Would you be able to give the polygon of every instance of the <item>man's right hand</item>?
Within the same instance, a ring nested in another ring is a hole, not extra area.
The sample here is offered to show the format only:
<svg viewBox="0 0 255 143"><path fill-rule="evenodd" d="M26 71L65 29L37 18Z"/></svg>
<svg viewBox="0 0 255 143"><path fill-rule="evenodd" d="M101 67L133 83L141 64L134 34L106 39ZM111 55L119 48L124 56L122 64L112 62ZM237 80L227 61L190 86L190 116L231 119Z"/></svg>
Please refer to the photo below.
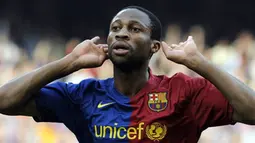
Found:
<svg viewBox="0 0 255 143"><path fill-rule="evenodd" d="M92 68L101 66L108 57L107 52L108 52L108 48L107 44L97 44L100 38L97 36L89 40L86 40L77 45L74 49L68 56L71 56L73 60L72 64L74 64L76 68L80 69L85 68Z"/></svg>
<svg viewBox="0 0 255 143"><path fill-rule="evenodd" d="M0 114L14 115L38 116L38 112L35 104L34 97L38 95L41 88L46 85L54 81L55 80L70 74L80 69L85 68L89 68L101 66L106 59L107 59L107 55L108 49L107 45L97 44L99 37L95 37L90 40L86 40L76 46L74 50L64 58L47 64L37 69L11 81L5 84L0 87Z"/></svg>

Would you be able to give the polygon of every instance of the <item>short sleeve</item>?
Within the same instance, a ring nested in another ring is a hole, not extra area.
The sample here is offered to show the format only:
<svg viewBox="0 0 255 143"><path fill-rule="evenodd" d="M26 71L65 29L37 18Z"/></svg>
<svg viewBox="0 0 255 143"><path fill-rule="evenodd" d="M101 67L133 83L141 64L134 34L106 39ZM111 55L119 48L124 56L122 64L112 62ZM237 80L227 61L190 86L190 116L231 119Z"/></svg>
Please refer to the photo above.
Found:
<svg viewBox="0 0 255 143"><path fill-rule="evenodd" d="M71 118L69 117L71 116L75 117L80 116L78 111L79 107L79 105L84 99L82 94L88 90L92 90L94 88L89 88L93 83L94 80L90 79L87 80L85 80L78 84L59 82L57 82L47 85L41 89L35 99L36 106L39 113L39 117L33 117L35 121L40 122L59 122L64 123L70 121L66 121Z"/></svg>
<svg viewBox="0 0 255 143"><path fill-rule="evenodd" d="M233 108L219 90L212 84L207 80L203 78L191 78L187 76L186 79L186 92L190 98L191 100L191 105L190 109L193 115L195 121L201 130L203 130L209 127L233 124L235 123L232 118L233 116Z"/></svg>

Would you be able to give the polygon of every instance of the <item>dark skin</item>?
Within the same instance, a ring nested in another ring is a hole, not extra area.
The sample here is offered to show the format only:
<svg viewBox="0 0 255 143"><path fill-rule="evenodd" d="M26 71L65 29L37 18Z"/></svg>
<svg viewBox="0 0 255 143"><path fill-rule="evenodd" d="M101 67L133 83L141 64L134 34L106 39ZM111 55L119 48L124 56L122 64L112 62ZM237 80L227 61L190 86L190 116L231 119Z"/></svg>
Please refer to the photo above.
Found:
<svg viewBox="0 0 255 143"><path fill-rule="evenodd" d="M159 50L161 46L159 41L151 39L150 18L144 13L135 9L127 9L118 13L111 22L110 30L107 42L109 46L97 44L98 39L100 38L96 37L90 40L86 40L79 44L70 54L59 60L48 64L25 75L9 82L1 87L0 88L0 110L1 114L12 115L41 116L37 112L33 98L42 87L51 82L57 79L72 73L80 69L87 68L98 67L102 65L108 56L114 64L114 74L115 86L119 92L127 96L134 96L145 84L148 80L148 66L151 55ZM249 88L236 79L207 61L198 51L194 41L189 39L185 42L178 45L167 46L163 41L162 45L164 53L168 59L177 63L182 64L202 75L217 87L229 101L235 110L234 112L233 119L238 122L249 124L255 124L255 106L254 108L255 101L254 97L255 93ZM119 55L114 52L114 43L118 42L128 45L128 52L123 55Z"/></svg>
<svg viewBox="0 0 255 143"><path fill-rule="evenodd" d="M11 81L0 88L0 96L2 100L0 100L0 110L1 114L12 115L39 116L33 97L37 95L37 93L42 87L51 82L74 72L80 69L87 68L98 67L102 65L105 60L109 57L114 64L114 73L115 85L117 89L121 93L128 96L133 96L142 88L148 79L148 65L151 55L159 50L160 46L160 42L155 40L151 40L150 35L150 21L148 16L144 13L134 9L130 9L125 13L120 13L115 16L110 26L110 30L107 42L109 46L109 52L108 52L108 45L96 44L99 39L97 36L90 40L86 40L81 43L67 56L57 61L48 64L21 77ZM112 44L117 41L124 41L130 45L129 53L124 56L117 56L112 53ZM117 22L122 25L121 30L115 30L111 27L116 26Z"/></svg>
<svg viewBox="0 0 255 143"><path fill-rule="evenodd" d="M129 9L119 12L114 18L111 23L110 27L110 31L108 36L107 43L109 46L109 52L108 50L109 57L114 64L114 76L115 86L118 90L118 91L127 96L133 96L144 86L148 79L148 66L151 55L159 50L160 46L160 42L156 40L152 40L151 38L150 20L148 16L144 13L138 10L134 9ZM128 54L124 56L119 56L114 54L113 50L112 45L119 42L124 42L130 45Z"/></svg>

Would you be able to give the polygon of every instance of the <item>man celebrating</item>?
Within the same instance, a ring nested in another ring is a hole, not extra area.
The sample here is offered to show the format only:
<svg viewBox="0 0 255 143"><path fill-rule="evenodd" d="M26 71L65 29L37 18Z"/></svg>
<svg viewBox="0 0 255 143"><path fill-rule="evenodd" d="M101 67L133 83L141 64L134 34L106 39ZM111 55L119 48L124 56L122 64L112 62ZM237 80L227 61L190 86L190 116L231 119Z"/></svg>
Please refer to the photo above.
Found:
<svg viewBox="0 0 255 143"><path fill-rule="evenodd" d="M198 140L202 131L209 127L222 125L233 124L236 122L251 124L255 124L255 107L254 92L242 83L225 72L219 69L205 59L197 49L196 45L191 36L185 42L169 46L165 42L160 42L161 28L160 22L154 14L140 7L126 7L118 13L112 20L108 37L107 45L97 44L98 37L82 42L67 56L57 61L50 63L19 78L15 79L4 85L0 89L0 112L7 115L20 115L31 116L38 122L55 122L64 123L76 136L79 142L98 143L107 143L111 142L122 143L126 142L137 143L151 143L155 142L170 143L196 143ZM182 64L195 71L206 78L192 78L180 73L170 77L153 75L148 66L150 59L160 48L161 46L165 54L166 58L177 63ZM50 84L53 81L83 68L89 68L101 66L108 57L114 63L114 77L105 80L91 79L86 79L77 84L58 82Z"/></svg>

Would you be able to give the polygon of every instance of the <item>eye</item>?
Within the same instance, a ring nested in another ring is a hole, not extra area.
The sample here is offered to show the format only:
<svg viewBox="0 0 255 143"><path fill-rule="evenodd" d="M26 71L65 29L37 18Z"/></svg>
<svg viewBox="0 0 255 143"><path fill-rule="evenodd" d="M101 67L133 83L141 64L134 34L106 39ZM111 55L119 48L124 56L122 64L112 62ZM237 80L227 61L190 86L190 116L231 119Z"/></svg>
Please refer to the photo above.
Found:
<svg viewBox="0 0 255 143"><path fill-rule="evenodd" d="M141 29L139 28L134 27L130 29L132 30L131 31L135 33L137 33L141 31Z"/></svg>
<svg viewBox="0 0 255 143"><path fill-rule="evenodd" d="M120 27L118 26L114 26L110 29L113 31L117 31L120 30Z"/></svg>

